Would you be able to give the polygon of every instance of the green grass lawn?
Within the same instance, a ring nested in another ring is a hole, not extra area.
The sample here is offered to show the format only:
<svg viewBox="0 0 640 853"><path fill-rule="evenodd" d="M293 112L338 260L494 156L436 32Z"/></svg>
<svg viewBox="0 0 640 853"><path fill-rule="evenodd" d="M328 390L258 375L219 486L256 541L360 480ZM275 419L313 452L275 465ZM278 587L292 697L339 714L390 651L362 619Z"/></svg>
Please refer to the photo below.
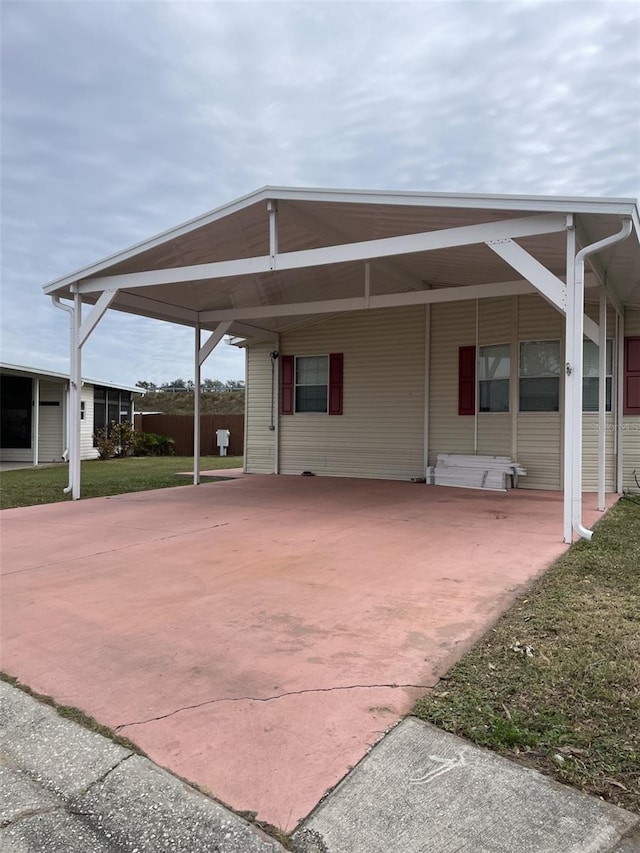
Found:
<svg viewBox="0 0 640 853"><path fill-rule="evenodd" d="M98 497L188 484L192 479L192 475L181 477L176 475L193 469L193 457L132 457L121 459L83 461L81 472L81 497ZM58 502L72 499L62 491L68 484L68 468L65 463L51 467L21 469L5 471L0 474L0 509ZM201 471L242 467L242 457L202 457L201 462ZM202 482L216 481L214 477L205 477Z"/></svg>
<svg viewBox="0 0 640 853"><path fill-rule="evenodd" d="M622 498L598 525L592 541L575 543L499 620L495 626L468 652L431 693L416 703L414 715L540 770L548 775L640 813L640 498Z"/></svg>

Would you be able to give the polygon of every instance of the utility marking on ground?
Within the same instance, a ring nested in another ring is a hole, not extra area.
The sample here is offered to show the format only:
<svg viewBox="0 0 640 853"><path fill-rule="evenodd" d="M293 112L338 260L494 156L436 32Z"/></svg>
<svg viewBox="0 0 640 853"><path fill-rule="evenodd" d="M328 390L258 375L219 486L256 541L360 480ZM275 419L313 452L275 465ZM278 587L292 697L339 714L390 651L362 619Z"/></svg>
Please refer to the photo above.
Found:
<svg viewBox="0 0 640 853"><path fill-rule="evenodd" d="M421 784L426 784L458 767L466 765L465 753L469 751L467 747L463 747L455 757L451 758L443 758L431 755L427 757L437 765L418 777L411 778L409 782L416 785Z"/></svg>

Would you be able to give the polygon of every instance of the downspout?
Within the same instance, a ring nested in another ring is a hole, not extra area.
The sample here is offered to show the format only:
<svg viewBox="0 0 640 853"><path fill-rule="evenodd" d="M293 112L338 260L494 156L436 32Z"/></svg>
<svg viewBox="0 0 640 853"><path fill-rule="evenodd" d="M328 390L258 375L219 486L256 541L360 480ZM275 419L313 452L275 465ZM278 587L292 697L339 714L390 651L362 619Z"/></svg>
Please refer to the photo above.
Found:
<svg viewBox="0 0 640 853"><path fill-rule="evenodd" d="M583 388L583 347L584 325L584 262L587 257L626 239L631 234L632 222L630 218L625 218L619 232L583 248L577 253L574 263L574 310L573 327L574 361L573 370L575 375L573 407L575 416L572 459L573 465L572 499L573 503L572 521L574 530L582 538L591 540L593 532L582 524L582 428Z"/></svg>
<svg viewBox="0 0 640 853"><path fill-rule="evenodd" d="M55 307L67 312L70 316L70 332L71 344L73 347L74 337L74 310L71 306L67 305L61 301L60 297L56 295L51 295L52 302ZM69 455L70 431L69 427L70 421L70 414L69 409L71 402L69 394L67 392L67 410L66 414L67 432L67 446L63 454L63 459ZM72 480L71 465L69 462L68 467L68 485L63 490L64 495L70 493L72 489Z"/></svg>

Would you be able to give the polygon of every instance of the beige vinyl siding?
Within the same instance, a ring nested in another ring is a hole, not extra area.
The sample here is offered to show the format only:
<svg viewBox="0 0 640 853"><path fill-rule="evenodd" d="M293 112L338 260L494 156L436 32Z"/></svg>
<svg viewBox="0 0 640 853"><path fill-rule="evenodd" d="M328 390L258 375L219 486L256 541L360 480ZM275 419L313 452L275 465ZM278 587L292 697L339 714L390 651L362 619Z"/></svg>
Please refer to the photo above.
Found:
<svg viewBox="0 0 640 853"><path fill-rule="evenodd" d="M475 417L458 415L459 369L459 347L475 345L476 335L476 307L473 301L464 302L436 304L431 307L431 319L429 429L429 464L435 464L437 453L474 453Z"/></svg>
<svg viewBox="0 0 640 853"><path fill-rule="evenodd" d="M597 413L585 413L583 417L583 451L582 455L583 467L583 491L588 492L596 492L598 488L598 452L599 422ZM615 491L616 485L615 428L614 413L606 413L605 474L605 489L609 492Z"/></svg>
<svg viewBox="0 0 640 853"><path fill-rule="evenodd" d="M526 488L559 490L562 483L562 412L521 412L516 412L516 459L527 471L527 476L520 479L520 486ZM560 340L562 346L564 321L559 312L537 294L515 297L518 306L517 321L518 342L542 340ZM562 409L563 382L560 376L560 406ZM518 369L519 350L514 355Z"/></svg>
<svg viewBox="0 0 640 853"><path fill-rule="evenodd" d="M81 422L81 459L91 459L98 458L98 454L97 449L93 447L94 419L94 386L89 384L82 385L81 400L85 405L85 411L84 418Z"/></svg>
<svg viewBox="0 0 640 853"><path fill-rule="evenodd" d="M58 462L62 460L62 454L65 446L64 421L65 387L63 383L44 380L40 381L39 432L38 457L39 463L52 462ZM44 403L56 403L59 405L41 405Z"/></svg>
<svg viewBox="0 0 640 853"><path fill-rule="evenodd" d="M269 429L271 414L271 363L270 354L274 349L274 343L260 343L247 348L247 387L246 414L247 422L246 433L245 466L248 473L273 473L275 464L275 432Z"/></svg>
<svg viewBox="0 0 640 853"><path fill-rule="evenodd" d="M583 491L588 492L598 492L598 448L599 426L597 413L583 413ZM615 423L615 403L616 383L615 371L612 380L612 412L606 414L605 474L605 489L609 492L615 491L616 485ZM609 304L607 311L607 338L613 339L615 335L615 311ZM590 302L585 305L585 314L599 324L599 307L597 303ZM615 365L615 341L613 351Z"/></svg>
<svg viewBox="0 0 640 853"><path fill-rule="evenodd" d="M623 488L635 492L639 491L633 472L635 471L640 482L640 416L625 415L623 421ZM640 336L640 310L626 309L625 314L625 326L624 330L625 336Z"/></svg>
<svg viewBox="0 0 640 853"><path fill-rule="evenodd" d="M511 415L507 413L478 413L478 455L511 455Z"/></svg>
<svg viewBox="0 0 640 853"><path fill-rule="evenodd" d="M280 417L280 469L282 473L295 474L308 470L320 475L404 479L424 475L424 406L425 308L412 306L407 308L365 311L341 316L281 336L280 353L301 356L339 352L344 354L343 396L343 414L335 416L316 413L299 413Z"/></svg>

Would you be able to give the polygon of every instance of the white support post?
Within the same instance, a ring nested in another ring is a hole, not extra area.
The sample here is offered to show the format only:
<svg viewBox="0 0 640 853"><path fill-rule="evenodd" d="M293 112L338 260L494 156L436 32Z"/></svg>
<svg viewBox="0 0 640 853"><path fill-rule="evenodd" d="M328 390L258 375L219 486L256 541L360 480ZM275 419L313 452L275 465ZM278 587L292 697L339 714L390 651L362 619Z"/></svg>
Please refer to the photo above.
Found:
<svg viewBox="0 0 640 853"><path fill-rule="evenodd" d="M478 431L479 423L478 419L479 401L479 372L478 368L479 364L479 300L475 299L475 366L474 373L475 379L474 398L475 402L474 409L474 454L478 455Z"/></svg>
<svg viewBox="0 0 640 853"><path fill-rule="evenodd" d="M248 385L248 348L245 348L244 358L245 366L244 374L245 382L244 407L244 418L243 441L243 472L247 474L247 458L248 436L248 417L249 413L248 404L248 396L249 392Z"/></svg>
<svg viewBox="0 0 640 853"><path fill-rule="evenodd" d="M80 497L81 475L81 414L82 362L82 347L80 341L80 331L82 319L82 306L81 295L77 290L74 294L74 330L71 351L70 404L70 436L71 440L70 455L72 499L77 501Z"/></svg>
<svg viewBox="0 0 640 853"><path fill-rule="evenodd" d="M582 526L582 490L583 478L582 463L583 441L583 354L584 332L584 262L579 261L579 252L576 257L574 277L573 318L572 324L573 334L573 367L572 376L573 380L572 403L572 521L573 529L579 533Z"/></svg>
<svg viewBox="0 0 640 853"><path fill-rule="evenodd" d="M274 387L272 389L272 399L274 402L273 419L274 431L274 474L278 475L280 472L280 426L281 422L280 413L280 388L281 366L281 357L279 356L275 361L273 376ZM280 353L280 335L278 335L276 352Z"/></svg>
<svg viewBox="0 0 640 853"><path fill-rule="evenodd" d="M201 334L200 323L196 321L195 330L194 369L194 438L193 442L194 446L194 458L193 481L194 485L200 484L200 456L201 450L200 427L200 401L201 367L200 355L201 353Z"/></svg>
<svg viewBox="0 0 640 853"><path fill-rule="evenodd" d="M624 421L623 410L624 392L624 315L617 313L616 334L616 378L615 413L616 459L616 490L618 494L622 494L624 482Z"/></svg>
<svg viewBox="0 0 640 853"><path fill-rule="evenodd" d="M587 540L592 538L593 533L582 524L582 415L583 393L582 385L583 373L584 300L584 273L585 259L593 254L627 239L632 230L632 220L625 218L619 231L597 242L582 248L575 257L574 268L573 345L574 369L572 373L573 379L573 438L572 526L579 536Z"/></svg>
<svg viewBox="0 0 640 853"><path fill-rule="evenodd" d="M606 455L606 367L607 295L605 289L601 287L600 292L599 315L599 357L598 374L599 378L598 413L598 511L605 511Z"/></svg>
<svg viewBox="0 0 640 853"><path fill-rule="evenodd" d="M277 218L278 216L277 203L274 199L267 202L267 208L269 215L269 247L270 269L275 270L277 265L278 245L278 223Z"/></svg>
<svg viewBox="0 0 640 853"><path fill-rule="evenodd" d="M37 466L39 462L39 420L40 398L40 381L38 377L33 380L34 384L33 389L33 436L32 459L33 465Z"/></svg>
<svg viewBox="0 0 640 853"><path fill-rule="evenodd" d="M423 472L426 478L426 470L429 464L429 431L430 403L430 371L431 349L431 305L425 305L425 356L424 361L425 371L424 375L425 379L424 384L424 459Z"/></svg>
<svg viewBox="0 0 640 853"><path fill-rule="evenodd" d="M565 543L571 543L573 539L572 508L573 494L573 417L574 363L575 359L574 352L573 319L575 311L574 298L575 288L574 281L576 241L575 228L572 222L567 228L566 243L566 303L565 326L565 366L564 389L564 457L563 496L564 500L563 523L563 538Z"/></svg>

